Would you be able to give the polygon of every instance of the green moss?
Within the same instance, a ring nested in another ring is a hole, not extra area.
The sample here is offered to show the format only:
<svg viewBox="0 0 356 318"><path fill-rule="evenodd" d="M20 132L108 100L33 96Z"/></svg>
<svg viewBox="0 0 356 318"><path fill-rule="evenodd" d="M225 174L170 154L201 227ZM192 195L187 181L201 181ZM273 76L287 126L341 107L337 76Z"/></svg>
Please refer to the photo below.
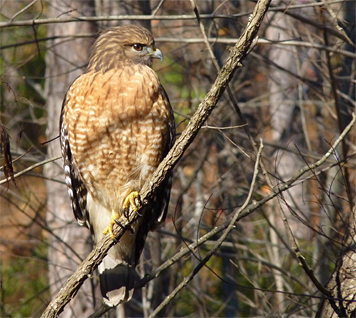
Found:
<svg viewBox="0 0 356 318"><path fill-rule="evenodd" d="M47 264L45 260L45 254L47 249L43 246L39 246L33 250L33 254L39 256L22 257L24 256L13 256L10 260L6 260L6 264L2 264L1 269L1 300L2 306L0 309L0 316L5 316L10 315L13 317L30 317L41 314L41 307L43 310L49 296L47 274Z"/></svg>

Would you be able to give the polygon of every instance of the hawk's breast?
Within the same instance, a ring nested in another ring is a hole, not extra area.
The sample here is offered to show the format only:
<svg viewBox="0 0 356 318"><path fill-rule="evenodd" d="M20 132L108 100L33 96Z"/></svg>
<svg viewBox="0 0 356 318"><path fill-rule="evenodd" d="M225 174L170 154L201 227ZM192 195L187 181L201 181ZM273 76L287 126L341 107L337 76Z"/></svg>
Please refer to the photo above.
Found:
<svg viewBox="0 0 356 318"><path fill-rule="evenodd" d="M172 114L168 101L164 98L159 80L153 70L146 66L140 65L134 65L111 70L104 73L98 72L85 73L74 82L67 94L67 101L65 111L65 119L69 134L69 140L74 160L88 190L110 210L115 209L121 209L123 199L129 192L134 190L139 191L146 180L154 171L162 159L164 150L169 139L167 135Z"/></svg>

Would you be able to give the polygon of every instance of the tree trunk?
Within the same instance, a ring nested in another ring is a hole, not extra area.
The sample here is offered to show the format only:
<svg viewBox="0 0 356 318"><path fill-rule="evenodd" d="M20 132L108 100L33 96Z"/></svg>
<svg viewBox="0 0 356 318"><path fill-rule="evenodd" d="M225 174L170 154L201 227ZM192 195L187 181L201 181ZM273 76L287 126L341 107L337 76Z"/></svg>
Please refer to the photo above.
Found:
<svg viewBox="0 0 356 318"><path fill-rule="evenodd" d="M269 53L269 59L280 67L275 67L271 66L269 73L270 107L272 134L272 138L275 143L283 147L290 148L293 152L297 151L296 145L300 149L304 143L302 127L295 123L301 123L303 119L299 119L296 115L298 114L298 82L296 78L298 74L298 56L297 52L290 48L287 49L279 46L271 46ZM288 180L294 174L295 170L304 166L304 162L299 154L295 154L287 150L288 151L274 151L274 158L275 172L278 177L277 183ZM287 217L291 215L288 209L293 209L296 213L301 212L308 218L309 210L308 202L304 202L307 197L307 189L305 185L301 184L293 187L284 194L283 202L280 208L284 209ZM295 36L291 30L291 21L285 14L279 13L275 13L270 15L272 22L267 31L267 38L270 40L281 41L293 39ZM290 225L295 235L300 238L306 238L306 228L300 226L300 221L293 217L289 218ZM301 118L303 115L302 108L300 110Z"/></svg>
<svg viewBox="0 0 356 318"><path fill-rule="evenodd" d="M348 203L352 210L350 214L348 225L348 241L345 238L346 244L343 251L336 262L335 270L327 286L332 292L332 299L327 298L322 301L316 317L328 317L332 318L341 317L356 317L356 282L355 278L356 266L355 242L356 238L356 207L352 201ZM355 85L344 80L339 83L341 91L351 99L349 100L339 99L339 103L342 116L342 129L350 120L350 115L352 108L350 101L355 99ZM334 210L342 211L341 203L342 194L340 190L340 185L344 185L341 179L335 182L336 178L345 177L345 175L341 175L340 171L330 174L335 169L330 169L328 177L330 181L327 185L330 189L331 202L332 204L328 204L329 210L335 208L335 201L339 208ZM355 2L345 2L345 12L344 25L349 28L349 32L345 30L351 40L355 41L355 20L356 6ZM351 58L345 57L340 78L344 79L353 78L352 71L352 67L353 63ZM355 53L355 46L346 43L345 48L347 51ZM338 187L337 190L333 189L335 183ZM340 146L338 154L343 153ZM338 166L336 170L340 170Z"/></svg>
<svg viewBox="0 0 356 318"><path fill-rule="evenodd" d="M64 174L62 168L62 160L58 160L53 163L45 166L45 174L47 178L47 204L48 208L47 215L47 224L54 234L49 236L49 251L48 255L49 265L49 277L51 296L59 291L63 284L78 266L83 258L88 254L92 247L90 233L87 228L81 228L75 221L65 185L59 182L64 181ZM89 48L93 41L92 37L68 41L61 39L54 39L48 43L48 52L46 58L46 77L45 90L47 98L47 109L48 113L47 134L48 141L59 136L59 123L61 107L66 91L77 76L81 74L88 59ZM79 293L60 317L84 317L93 312L95 304L94 292L97 279L86 282ZM59 0L51 1L50 17L57 17L69 11L71 15L88 16L93 15L94 11L89 1L71 1L70 5ZM84 22L83 23L49 24L48 29L48 36L75 35L82 33L96 33L95 24ZM49 143L48 152L49 157L56 157L60 155L60 145L58 139Z"/></svg>
<svg viewBox="0 0 356 318"><path fill-rule="evenodd" d="M328 299L324 299L315 317L327 317L331 318L344 317L356 317L356 278L355 280L356 264L355 242L356 236L355 228L356 214L356 209L354 206L349 222L350 228L349 244L345 247L343 252L340 256L336 263L336 267L334 272L327 287L332 292L332 296Z"/></svg>
<svg viewBox="0 0 356 318"><path fill-rule="evenodd" d="M268 58L273 63L270 67L268 80L271 123L271 136L274 143L286 149L273 150L273 174L276 175L275 184L280 184L290 179L296 171L306 165L302 158L296 151L310 145L306 128L302 98L302 88L296 77L300 74L300 58L296 48L275 45L270 47ZM269 222L276 227L270 229L270 238L273 247L269 251L269 257L276 266L281 267L282 263L280 244L275 228L283 230L282 220L275 213L281 209L286 217L294 235L301 240L310 237L311 231L305 226L301 226L300 219L310 219L310 210L308 196L308 189L305 183L300 183L292 187L276 200L273 201L272 206L268 205L268 214ZM298 36L297 29L293 20L284 13L274 12L269 15L270 24L266 31L267 38L272 41L288 41ZM278 270L272 270L278 291L284 291L286 287L284 278ZM277 293L276 298L277 312L281 313L285 312L285 297L284 293Z"/></svg>

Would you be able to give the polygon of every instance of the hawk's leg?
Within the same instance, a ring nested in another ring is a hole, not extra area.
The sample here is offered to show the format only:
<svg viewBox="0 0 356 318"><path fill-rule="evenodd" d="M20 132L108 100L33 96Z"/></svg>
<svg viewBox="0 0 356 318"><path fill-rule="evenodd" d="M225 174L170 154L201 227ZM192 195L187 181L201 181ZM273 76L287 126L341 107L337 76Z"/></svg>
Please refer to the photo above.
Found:
<svg viewBox="0 0 356 318"><path fill-rule="evenodd" d="M135 191L129 194L125 199L123 203L123 213L128 220L128 212L130 211L130 207L134 212L137 212L137 209L135 201L136 199L139 200L139 192ZM114 224L118 224L122 229L123 227L119 221L120 216L122 215L114 210L112 210L110 224L104 229L103 233L104 235L109 234L114 241L115 237L115 236L113 232L113 228Z"/></svg>
<svg viewBox="0 0 356 318"><path fill-rule="evenodd" d="M121 228L122 226L118 221L121 216L121 214L120 214L114 210L112 210L110 223L109 224L104 230L103 233L104 235L109 234L112 240L113 239L114 241L115 237L115 236L113 232L113 226L114 224L118 224Z"/></svg>

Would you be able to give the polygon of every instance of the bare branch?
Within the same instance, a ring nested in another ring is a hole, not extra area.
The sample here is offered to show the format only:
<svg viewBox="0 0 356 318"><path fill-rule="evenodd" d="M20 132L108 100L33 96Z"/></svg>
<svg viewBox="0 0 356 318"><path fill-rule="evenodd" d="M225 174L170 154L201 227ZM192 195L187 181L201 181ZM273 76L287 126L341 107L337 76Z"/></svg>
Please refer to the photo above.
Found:
<svg viewBox="0 0 356 318"><path fill-rule="evenodd" d="M286 228L290 242L291 242L292 248L298 260L300 265L318 290L328 297L331 297L332 295L331 291L326 288L320 283L307 263L307 262L300 250L296 240L288 223L288 221L283 209L280 209L281 216ZM355 123L356 117L354 113L352 115L352 120L332 146L326 154L322 158L312 165L307 165L305 168L301 169L299 173L288 181L286 184L290 185L300 178L301 175L308 171L313 170L327 160L337 147L344 139L346 135L351 129Z"/></svg>
<svg viewBox="0 0 356 318"><path fill-rule="evenodd" d="M239 217L241 212L246 208L250 201L253 193L256 180L258 173L258 167L260 162L260 158L263 147L262 138L261 140L259 149L257 155L253 177L249 191L248 195L244 203L235 213L226 229L214 246L192 271L172 292L152 313L148 318L152 318L156 317L159 312L174 299L174 298L194 277L200 270L210 259L217 251L221 245L226 239L227 237L236 226L235 224Z"/></svg>
<svg viewBox="0 0 356 318"><path fill-rule="evenodd" d="M28 172L36 168L44 165L50 162L52 162L61 159L61 157L56 157L48 159L47 159L37 163L17 173L13 175L14 180L15 179L20 176L23 175ZM5 178L7 179L0 180L0 185L1 185L10 181L12 179L8 178Z"/></svg>
<svg viewBox="0 0 356 318"><path fill-rule="evenodd" d="M128 21L147 20L195 20L197 16L193 15L162 15L156 16L155 13L154 11L152 15L130 15L108 16L103 16L89 17L85 16L79 17L75 17L64 19L59 18L37 19L14 21L10 20L6 22L0 22L0 28L3 28L17 26L32 26L46 24L59 23L82 22L86 22L90 21L94 22L101 21L120 21L124 20ZM285 12L290 10L303 8L310 7L317 7L325 5L323 2L315 2L317 3L297 4L299 5L277 6L269 9L269 11L274 11ZM200 19L210 19L221 18L237 20L238 18L250 15L253 12L246 12L248 13L235 14L231 15L215 14L204 14L200 15ZM328 4L342 3L354 0L337 0L328 2ZM338 34L335 30L334 33Z"/></svg>
<svg viewBox="0 0 356 318"><path fill-rule="evenodd" d="M262 39L258 38L255 44L264 44L278 46L291 46L312 48L328 52L335 53L346 56L346 57L355 58L355 56L353 53L343 49L310 42L295 40L294 39L286 41L273 41L266 39ZM5 45L0 46L0 50L2 50L26 45L41 42L45 42L49 40L63 39L70 40L78 38L94 37L96 34L78 34L74 36L72 35L53 36L49 37L41 38ZM182 43L191 44L202 43L206 43L206 39L200 38L184 38L162 37L158 37L154 39L156 43ZM206 38L209 43L235 44L239 40L236 38Z"/></svg>

